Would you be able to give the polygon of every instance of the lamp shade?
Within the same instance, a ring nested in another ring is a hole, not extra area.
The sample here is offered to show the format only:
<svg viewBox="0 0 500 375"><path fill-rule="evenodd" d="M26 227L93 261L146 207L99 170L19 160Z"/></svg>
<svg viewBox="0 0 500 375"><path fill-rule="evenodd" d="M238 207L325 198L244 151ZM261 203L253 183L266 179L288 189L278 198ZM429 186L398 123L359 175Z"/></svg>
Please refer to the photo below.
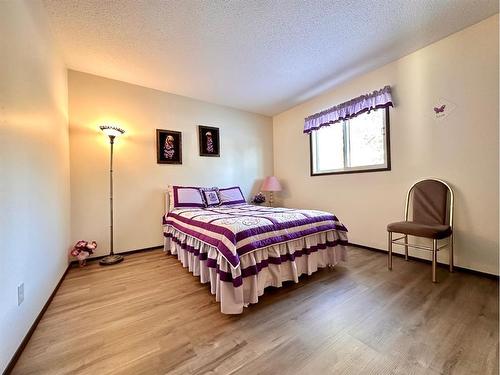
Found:
<svg viewBox="0 0 500 375"><path fill-rule="evenodd" d="M266 177L261 187L261 190L269 192L279 191L283 190L278 180L275 176L269 176L267 177Z"/></svg>
<svg viewBox="0 0 500 375"><path fill-rule="evenodd" d="M104 126L100 126L101 131L105 132L104 133L110 137L116 137L121 135L125 133L126 132L122 129L118 127L106 125L102 125Z"/></svg>

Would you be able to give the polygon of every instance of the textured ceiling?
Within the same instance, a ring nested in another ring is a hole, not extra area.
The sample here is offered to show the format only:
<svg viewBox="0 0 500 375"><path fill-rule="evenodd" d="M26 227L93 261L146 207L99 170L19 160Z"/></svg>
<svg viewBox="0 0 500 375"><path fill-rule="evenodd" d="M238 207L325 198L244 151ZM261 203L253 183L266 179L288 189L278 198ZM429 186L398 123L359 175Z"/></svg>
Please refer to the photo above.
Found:
<svg viewBox="0 0 500 375"><path fill-rule="evenodd" d="M68 68L128 82L202 100L269 115L279 113L352 77L394 60L498 12L498 0L345 0L341 1L301 0L249 0L245 1L195 0L162 1L154 0L44 0L54 32L63 52Z"/></svg>

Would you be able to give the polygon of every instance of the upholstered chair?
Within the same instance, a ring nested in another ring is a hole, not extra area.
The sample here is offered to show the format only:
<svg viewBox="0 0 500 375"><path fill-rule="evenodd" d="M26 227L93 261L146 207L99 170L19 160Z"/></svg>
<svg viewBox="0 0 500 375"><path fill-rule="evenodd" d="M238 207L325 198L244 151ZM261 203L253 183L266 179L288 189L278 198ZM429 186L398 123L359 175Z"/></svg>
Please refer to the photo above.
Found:
<svg viewBox="0 0 500 375"><path fill-rule="evenodd" d="M409 247L432 251L432 281L436 282L437 253L445 247L449 247L449 270L453 273L453 216L454 196L453 191L449 184L444 181L432 178L428 178L417 182L410 187L406 196L405 213L405 221L392 223L387 226L388 236L388 269L392 271L392 250L393 244L405 246L405 259L408 260L408 249ZM432 240L432 246L427 246L420 244L412 244L408 243L408 236L422 237ZM393 239L393 233L398 233L404 236ZM410 221L409 214L411 204L412 217ZM443 245L438 241L447 240Z"/></svg>

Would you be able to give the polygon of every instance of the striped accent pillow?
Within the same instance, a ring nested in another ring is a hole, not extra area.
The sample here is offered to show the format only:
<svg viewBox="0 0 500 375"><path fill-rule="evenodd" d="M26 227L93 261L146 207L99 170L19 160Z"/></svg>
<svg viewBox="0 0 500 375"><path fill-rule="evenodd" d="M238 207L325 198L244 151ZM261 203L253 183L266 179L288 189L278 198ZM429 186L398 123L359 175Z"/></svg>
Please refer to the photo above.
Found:
<svg viewBox="0 0 500 375"><path fill-rule="evenodd" d="M211 188L200 188L200 192L205 205L205 207L217 206L220 205L220 201L218 193L218 189L217 187L213 187Z"/></svg>

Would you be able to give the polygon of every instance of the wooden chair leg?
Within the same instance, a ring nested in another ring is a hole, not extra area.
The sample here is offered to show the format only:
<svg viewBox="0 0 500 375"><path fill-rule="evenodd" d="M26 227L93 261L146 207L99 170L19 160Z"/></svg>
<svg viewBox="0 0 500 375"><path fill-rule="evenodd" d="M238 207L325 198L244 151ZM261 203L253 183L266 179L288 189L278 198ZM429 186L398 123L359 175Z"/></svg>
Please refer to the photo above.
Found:
<svg viewBox="0 0 500 375"><path fill-rule="evenodd" d="M432 282L435 283L437 282L436 275L437 257L437 239L435 239L433 240L432 259Z"/></svg>
<svg viewBox="0 0 500 375"><path fill-rule="evenodd" d="M388 234L388 269L391 270L392 270L392 232L389 231Z"/></svg>
<svg viewBox="0 0 500 375"><path fill-rule="evenodd" d="M454 262L454 235L452 234L449 240L450 242L449 261L449 272L453 272Z"/></svg>
<svg viewBox="0 0 500 375"><path fill-rule="evenodd" d="M405 250L405 260L408 261L408 235L406 235L404 236Z"/></svg>

